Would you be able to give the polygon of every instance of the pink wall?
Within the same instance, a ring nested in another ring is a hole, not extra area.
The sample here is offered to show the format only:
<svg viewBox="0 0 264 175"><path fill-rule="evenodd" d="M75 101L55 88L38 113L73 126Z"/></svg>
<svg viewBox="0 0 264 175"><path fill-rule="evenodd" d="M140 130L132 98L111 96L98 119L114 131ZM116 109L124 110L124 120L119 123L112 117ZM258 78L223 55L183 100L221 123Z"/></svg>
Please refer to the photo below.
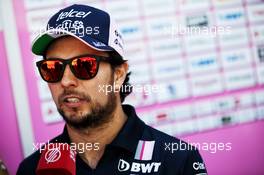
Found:
<svg viewBox="0 0 264 175"><path fill-rule="evenodd" d="M18 32L19 39L19 43L21 48L21 53L26 83L30 109L31 114L32 126L34 133L34 137L36 143L46 142L47 140L53 138L51 137L58 134L62 132L57 130L60 128L63 129L63 124L59 123L48 125L42 121L40 105L41 103L39 97L37 86L37 78L35 73L36 69L34 57L33 53L31 51L31 44L27 44L31 42L29 36L30 36L29 31L27 27L26 16L24 8L24 4L23 1L17 0L13 0L14 11L17 15L16 16L16 21ZM49 131L44 133L43 131Z"/></svg>
<svg viewBox="0 0 264 175"><path fill-rule="evenodd" d="M232 147L231 151L219 151L214 154L207 151L200 151L203 157L207 167L209 174L216 175L224 175L222 174L231 175L259 175L264 174L264 169L263 165L264 161L264 150L263 152L264 139L263 135L264 131L264 121L259 121L257 122L251 123L233 127L226 128L194 135L182 138L185 140L189 140L192 142L205 142L209 143L214 142L218 143L221 142L225 143L229 142L232 143Z"/></svg>
<svg viewBox="0 0 264 175"><path fill-rule="evenodd" d="M22 151L21 147L19 134L18 127L16 119L16 113L12 93L11 83L9 77L6 55L3 39L3 34L4 33L0 32L0 68L1 72L0 77L0 100L1 98L0 105L0 116L1 120L0 135L1 144L0 145L0 159L2 159L8 168L11 174L15 174L16 169L18 164L22 158Z"/></svg>

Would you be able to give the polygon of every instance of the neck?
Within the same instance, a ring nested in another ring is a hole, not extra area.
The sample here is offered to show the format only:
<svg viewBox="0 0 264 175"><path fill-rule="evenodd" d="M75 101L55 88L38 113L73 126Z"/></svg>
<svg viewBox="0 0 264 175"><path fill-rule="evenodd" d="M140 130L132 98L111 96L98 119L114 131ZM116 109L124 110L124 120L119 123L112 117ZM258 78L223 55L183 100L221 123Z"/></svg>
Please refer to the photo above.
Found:
<svg viewBox="0 0 264 175"><path fill-rule="evenodd" d="M86 163L90 165L91 168L95 168L97 164L104 152L105 146L113 141L113 140L117 135L126 121L127 117L123 110L121 105L119 105L115 111L113 113L112 120L111 120L103 125L95 128L91 128L83 129L80 130L67 125L67 128L71 142L76 144L77 145L81 145L84 150L78 150L80 156ZM85 144L85 146L82 145ZM89 145L88 147L86 146Z"/></svg>

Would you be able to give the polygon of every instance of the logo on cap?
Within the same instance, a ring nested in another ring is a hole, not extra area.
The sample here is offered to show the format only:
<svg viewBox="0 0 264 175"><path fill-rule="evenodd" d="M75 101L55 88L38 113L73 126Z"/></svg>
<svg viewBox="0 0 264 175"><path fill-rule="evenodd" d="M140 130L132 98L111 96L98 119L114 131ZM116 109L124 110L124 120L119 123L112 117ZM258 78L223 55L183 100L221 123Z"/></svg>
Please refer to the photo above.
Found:
<svg viewBox="0 0 264 175"><path fill-rule="evenodd" d="M74 11L74 9L72 9L68 12L61 12L58 17L56 21L57 21L61 20L65 18L72 17L84 18L88 16L88 15L92 13L91 11L86 12L82 11Z"/></svg>

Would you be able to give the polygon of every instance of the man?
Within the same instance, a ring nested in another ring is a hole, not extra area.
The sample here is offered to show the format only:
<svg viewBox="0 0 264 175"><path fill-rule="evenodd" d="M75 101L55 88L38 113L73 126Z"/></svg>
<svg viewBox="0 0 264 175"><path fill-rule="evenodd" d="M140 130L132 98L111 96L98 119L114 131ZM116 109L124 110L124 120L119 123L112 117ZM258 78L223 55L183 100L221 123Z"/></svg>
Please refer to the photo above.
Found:
<svg viewBox="0 0 264 175"><path fill-rule="evenodd" d="M43 56L43 60L36 62L41 76L48 84L54 101L60 114L64 119L66 123L63 133L51 141L72 144L89 143L95 147L92 149L82 151L77 149L76 166L76 175L87 174L105 175L128 174L158 174L162 175L199 174L206 174L205 166L199 152L193 148L181 150L177 150L171 146L179 145L184 142L165 134L146 125L137 116L135 110L132 106L122 104L126 96L131 92L131 88L126 88L123 91L119 88L129 85L128 80L129 80L128 65L124 58L122 37L108 13L92 7L83 5L73 5L59 11L49 20L46 32L41 35L34 41L32 49L33 53ZM22 161L17 172L18 175L33 175L36 171L40 157L39 151L37 151Z"/></svg>

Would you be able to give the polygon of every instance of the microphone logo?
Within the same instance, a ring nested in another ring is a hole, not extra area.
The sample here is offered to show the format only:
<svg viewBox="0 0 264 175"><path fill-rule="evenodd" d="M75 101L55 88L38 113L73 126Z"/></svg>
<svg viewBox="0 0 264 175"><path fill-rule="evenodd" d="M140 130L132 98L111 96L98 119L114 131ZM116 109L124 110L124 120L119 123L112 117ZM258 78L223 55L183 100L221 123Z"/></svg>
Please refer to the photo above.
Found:
<svg viewBox="0 0 264 175"><path fill-rule="evenodd" d="M47 163L51 163L55 162L59 160L61 156L61 152L60 152L59 148L55 148L55 149L48 150L45 155L45 161L46 159Z"/></svg>

